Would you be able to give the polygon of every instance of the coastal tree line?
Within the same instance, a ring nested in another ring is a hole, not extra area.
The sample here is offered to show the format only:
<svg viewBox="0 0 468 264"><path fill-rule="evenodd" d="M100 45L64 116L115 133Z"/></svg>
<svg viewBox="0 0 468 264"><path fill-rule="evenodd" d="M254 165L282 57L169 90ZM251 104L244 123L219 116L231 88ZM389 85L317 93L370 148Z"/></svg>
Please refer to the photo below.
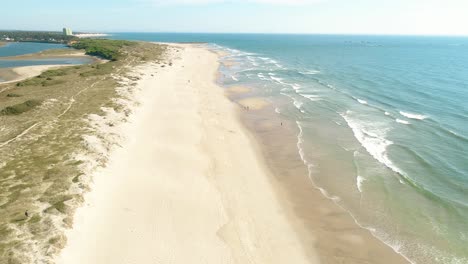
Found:
<svg viewBox="0 0 468 264"><path fill-rule="evenodd" d="M74 36L66 36L62 32L44 31L0 31L0 41L13 42L33 42L50 43L67 44L78 39Z"/></svg>
<svg viewBox="0 0 468 264"><path fill-rule="evenodd" d="M88 55L100 57L108 60L115 61L119 60L123 55L120 50L126 46L135 45L137 43L123 40L96 39L80 39L79 41L73 42L70 46L76 49L81 49L85 50L86 54Z"/></svg>

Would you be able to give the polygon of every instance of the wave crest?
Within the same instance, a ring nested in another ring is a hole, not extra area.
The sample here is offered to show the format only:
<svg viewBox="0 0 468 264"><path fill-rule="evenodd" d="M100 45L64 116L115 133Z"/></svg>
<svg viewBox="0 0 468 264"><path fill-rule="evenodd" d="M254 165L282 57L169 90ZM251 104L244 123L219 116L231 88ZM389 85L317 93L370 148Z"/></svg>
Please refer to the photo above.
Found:
<svg viewBox="0 0 468 264"><path fill-rule="evenodd" d="M412 119L423 120L427 118L428 118L428 116L420 114L404 112L405 111L401 111L399 112L402 116Z"/></svg>

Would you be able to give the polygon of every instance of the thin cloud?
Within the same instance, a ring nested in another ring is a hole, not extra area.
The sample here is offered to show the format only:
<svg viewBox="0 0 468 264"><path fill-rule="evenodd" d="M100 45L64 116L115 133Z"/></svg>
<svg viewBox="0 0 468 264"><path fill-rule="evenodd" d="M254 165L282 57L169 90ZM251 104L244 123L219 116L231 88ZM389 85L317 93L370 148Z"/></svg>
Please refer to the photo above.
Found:
<svg viewBox="0 0 468 264"><path fill-rule="evenodd" d="M141 2L159 5L202 5L206 4L229 3L235 3L239 4L244 3L252 3L270 5L304 5L317 3L326 1L324 0L236 0L179 0L139 0Z"/></svg>

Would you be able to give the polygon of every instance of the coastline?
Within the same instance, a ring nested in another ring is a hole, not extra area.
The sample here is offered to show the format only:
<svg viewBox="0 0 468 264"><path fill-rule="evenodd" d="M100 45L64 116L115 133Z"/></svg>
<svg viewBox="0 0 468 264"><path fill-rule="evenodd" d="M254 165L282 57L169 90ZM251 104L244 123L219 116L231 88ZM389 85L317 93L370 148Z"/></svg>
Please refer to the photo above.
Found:
<svg viewBox="0 0 468 264"><path fill-rule="evenodd" d="M222 89L213 82L219 65L217 55L206 49L195 46L177 45L179 59L171 59L173 64L164 68L150 64L138 68L138 72L142 75L138 85L142 91L140 95L141 103L124 130L128 140L122 143L122 147L111 154L109 165L94 176L92 191L85 198L86 206L77 210L73 229L68 232L68 244L57 259L57 263L152 263L287 263L318 263L314 249L305 250L287 220L286 212L280 207L268 177L269 173L252 145L249 137L238 119L236 108L224 95Z"/></svg>
<svg viewBox="0 0 468 264"><path fill-rule="evenodd" d="M242 123L250 133L268 167L272 171L273 181L283 207L291 212L287 215L294 215L290 220L306 248L315 248L322 263L412 263L405 256L373 234L371 230L360 225L351 213L341 205L323 189L316 185L302 156L300 147L301 141L301 131L295 122L282 118L276 111L277 107L283 104L289 104L288 99L267 103L270 99L260 96L254 87L233 85L224 87L225 93L228 98L239 106L239 116ZM218 77L218 83L222 83L223 78L231 78L220 73ZM228 67L232 66L221 61L221 65ZM225 57L225 53L217 52L220 57Z"/></svg>
<svg viewBox="0 0 468 264"><path fill-rule="evenodd" d="M257 97L247 102L255 105L260 100L260 106L248 110L229 101L237 101L231 95L249 92L248 88L237 88L226 94L223 88L214 83L219 69L219 56L205 47L194 45L170 44L179 50L173 53L172 66L163 68L153 64L138 67L137 72L142 78L138 83L140 105L122 131L127 139L110 156L109 165L95 173L91 192L85 198L85 206L77 210L74 227L67 232L68 243L57 259L57 263L122 263L129 261L144 263L151 261L177 263L245 263L249 261L256 263L391 263L408 263L405 259L375 237L367 230L358 226L347 212L317 190L306 176L307 172L295 148L297 132L290 123L280 129L268 105Z"/></svg>
<svg viewBox="0 0 468 264"><path fill-rule="evenodd" d="M243 109L239 111L242 122L251 133L254 141L258 143L261 153L272 173L279 200L284 208L290 211L289 215L294 215L289 219L306 248L315 248L321 263L381 263L385 264L404 263L410 263L405 257L401 255L384 242L375 237L369 230L359 225L350 212L335 202L334 197L330 197L326 191L316 186L310 177L307 167L302 160L297 146L299 133L296 124L280 118L275 114L274 105L259 109L251 108L247 111ZM249 96L244 94L240 102ZM238 99L231 98L235 103Z"/></svg>

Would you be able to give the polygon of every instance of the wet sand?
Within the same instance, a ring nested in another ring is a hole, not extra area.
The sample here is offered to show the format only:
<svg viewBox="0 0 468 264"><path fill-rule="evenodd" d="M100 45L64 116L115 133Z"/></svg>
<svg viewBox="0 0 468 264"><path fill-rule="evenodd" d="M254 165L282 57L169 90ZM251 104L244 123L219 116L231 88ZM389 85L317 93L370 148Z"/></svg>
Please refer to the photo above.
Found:
<svg viewBox="0 0 468 264"><path fill-rule="evenodd" d="M270 103L267 99L263 98L255 97L249 97L251 98L247 98L239 100L238 103L243 107L249 110L259 110L269 105Z"/></svg>
<svg viewBox="0 0 468 264"><path fill-rule="evenodd" d="M274 177L274 185L283 207L289 211L290 220L306 249L315 248L321 263L381 263L386 264L409 263L406 259L397 253L390 247L373 236L370 231L359 226L349 213L325 196L313 183L308 176L308 171L301 158L296 147L298 131L296 124L280 118L275 112L274 105L269 105L255 111L242 109L239 111L243 124L252 132L252 136L259 145L263 156ZM236 102L245 101L248 94L244 94L239 100L234 94L231 99ZM255 101L255 91L250 94Z"/></svg>

